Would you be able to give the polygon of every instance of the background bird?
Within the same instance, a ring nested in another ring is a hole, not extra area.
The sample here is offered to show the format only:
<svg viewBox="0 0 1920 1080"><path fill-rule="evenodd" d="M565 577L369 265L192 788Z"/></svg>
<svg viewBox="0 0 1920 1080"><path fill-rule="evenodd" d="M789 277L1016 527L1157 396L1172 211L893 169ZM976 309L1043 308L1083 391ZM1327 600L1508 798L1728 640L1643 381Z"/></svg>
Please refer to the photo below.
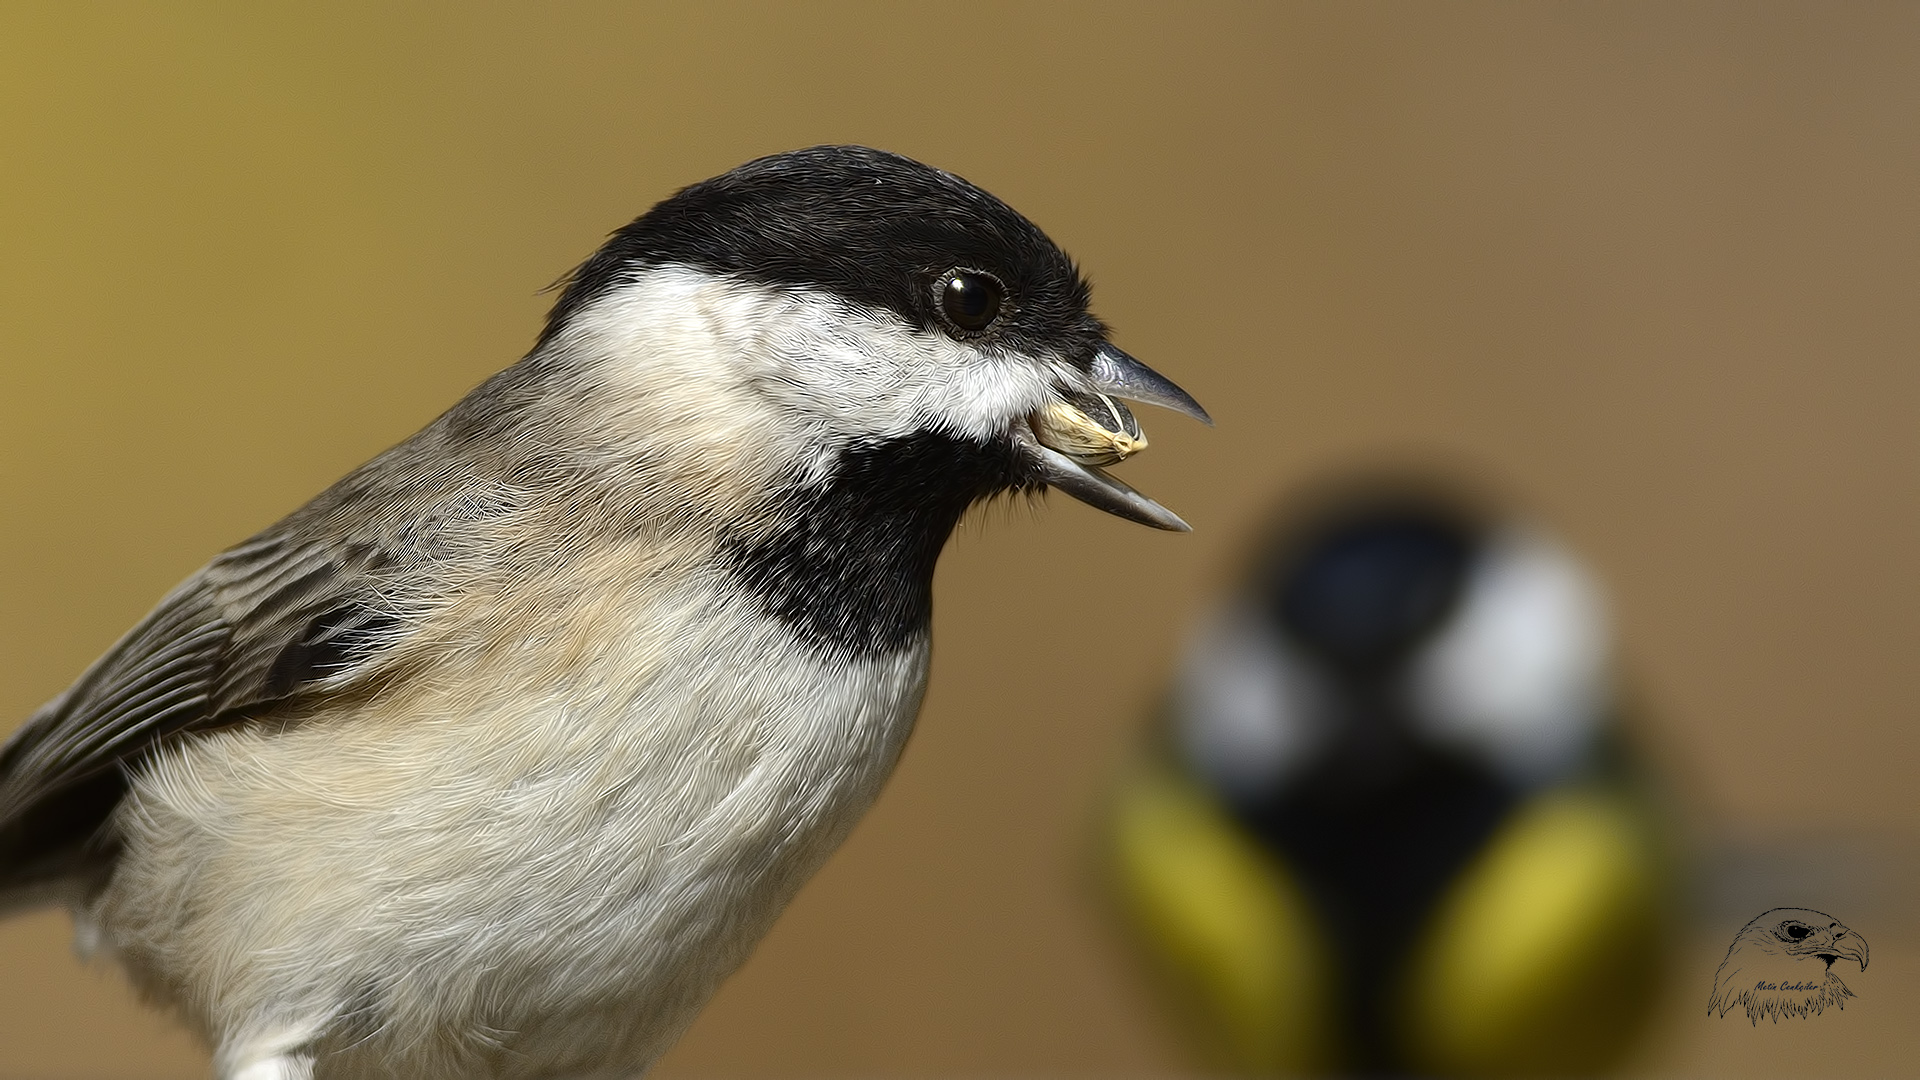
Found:
<svg viewBox="0 0 1920 1080"><path fill-rule="evenodd" d="M104 952L209 1040L223 1077L629 1076L655 1061L872 801L909 732L926 684L932 568L951 528L970 504L1002 492L1058 487L1099 508L1167 529L1181 520L1098 469L1145 444L1118 395L1206 417L1185 393L1108 343L1074 264L1042 232L999 200L949 173L864 147L821 147L762 159L681 191L622 229L570 276L533 351L410 438L196 573L0 750L0 903L69 905L83 946Z"/></svg>
<svg viewBox="0 0 1920 1080"><path fill-rule="evenodd" d="M1191 639L1148 758L1119 789L1106 830L1112 881L1131 928L1219 1063L1240 1070L1456 1074L1557 1074L1598 1069L1616 1058L1640 1023L1666 960L1668 880L1660 815L1623 747L1604 611L1594 582L1561 546L1525 523L1484 513L1435 485L1371 479L1295 508L1264 543L1242 584Z"/></svg>
<svg viewBox="0 0 1920 1080"><path fill-rule="evenodd" d="M1868 946L1863 937L1823 912L1800 908L1772 908L1742 927L1716 974L1708 1011L1721 1018L1734 1008L1744 1008L1750 1021L1819 1015L1828 1007L1845 1008L1845 999L1856 996L1832 969L1837 959L1852 959L1863 972L1868 964Z"/></svg>

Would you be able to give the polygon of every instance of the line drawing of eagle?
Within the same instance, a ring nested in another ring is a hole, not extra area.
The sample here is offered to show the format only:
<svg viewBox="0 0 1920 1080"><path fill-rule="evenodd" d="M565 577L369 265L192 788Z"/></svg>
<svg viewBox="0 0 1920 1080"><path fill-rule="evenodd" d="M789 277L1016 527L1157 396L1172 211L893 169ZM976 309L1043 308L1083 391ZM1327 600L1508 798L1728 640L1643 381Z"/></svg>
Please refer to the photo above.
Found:
<svg viewBox="0 0 1920 1080"><path fill-rule="evenodd" d="M1777 1024L1782 1017L1808 1017L1821 1014L1828 1006L1844 1009L1845 999L1856 996L1831 969L1839 958L1854 960L1864 972L1868 962L1868 945L1860 935L1826 913L1811 909L1783 907L1768 910L1747 923L1738 933L1716 975L1708 1006L1709 1015L1723 1016L1742 1005L1754 1026L1764 1016Z"/></svg>

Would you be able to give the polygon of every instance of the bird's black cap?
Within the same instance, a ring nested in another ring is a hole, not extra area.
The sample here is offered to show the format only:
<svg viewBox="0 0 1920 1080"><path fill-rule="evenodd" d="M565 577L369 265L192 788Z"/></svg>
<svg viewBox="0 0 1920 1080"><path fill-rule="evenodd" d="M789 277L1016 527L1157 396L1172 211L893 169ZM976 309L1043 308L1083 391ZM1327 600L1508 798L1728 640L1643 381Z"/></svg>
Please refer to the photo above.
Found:
<svg viewBox="0 0 1920 1080"><path fill-rule="evenodd" d="M937 291L942 275L955 268L987 273L1004 285L1008 308L982 343L1033 354L1056 354L1087 362L1104 338L1104 327L1088 312L1089 289L1069 257L1027 218L966 180L899 155L859 146L820 146L757 159L709 180L687 187L617 232L568 278L540 339L544 344L579 309L626 282L636 271L675 264L771 287L824 291L851 302L892 312L911 326L927 330L940 326Z"/></svg>

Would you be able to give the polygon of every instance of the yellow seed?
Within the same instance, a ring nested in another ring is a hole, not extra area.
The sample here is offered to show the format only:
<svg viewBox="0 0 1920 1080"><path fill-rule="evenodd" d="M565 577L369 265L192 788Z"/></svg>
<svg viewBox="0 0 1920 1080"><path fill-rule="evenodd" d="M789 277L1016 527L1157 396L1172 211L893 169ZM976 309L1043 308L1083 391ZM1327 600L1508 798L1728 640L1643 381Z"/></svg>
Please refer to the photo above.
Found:
<svg viewBox="0 0 1920 1080"><path fill-rule="evenodd" d="M1107 428L1076 406L1064 401L1055 401L1033 417L1034 432L1041 443L1082 464L1103 465L1116 463L1146 448L1148 444L1144 434L1136 436Z"/></svg>

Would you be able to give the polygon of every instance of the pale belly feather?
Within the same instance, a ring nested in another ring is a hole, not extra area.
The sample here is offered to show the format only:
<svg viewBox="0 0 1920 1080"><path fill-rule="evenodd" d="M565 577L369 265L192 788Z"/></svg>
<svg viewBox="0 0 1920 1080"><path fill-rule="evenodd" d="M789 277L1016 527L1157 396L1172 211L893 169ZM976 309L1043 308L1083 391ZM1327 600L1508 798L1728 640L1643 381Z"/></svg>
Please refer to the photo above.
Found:
<svg viewBox="0 0 1920 1080"><path fill-rule="evenodd" d="M140 775L119 817L129 842L110 886L83 914L94 936L152 995L173 1004L214 1042L225 1068L311 1045L320 1052L315 1076L629 1076L643 1070L667 1048L874 799L909 732L925 686L927 641L875 660L839 661L805 650L778 623L700 603L679 608L706 614L662 623L657 610L619 650L558 664L539 647L520 651L520 660L414 684L276 731L247 725L196 738Z"/></svg>

